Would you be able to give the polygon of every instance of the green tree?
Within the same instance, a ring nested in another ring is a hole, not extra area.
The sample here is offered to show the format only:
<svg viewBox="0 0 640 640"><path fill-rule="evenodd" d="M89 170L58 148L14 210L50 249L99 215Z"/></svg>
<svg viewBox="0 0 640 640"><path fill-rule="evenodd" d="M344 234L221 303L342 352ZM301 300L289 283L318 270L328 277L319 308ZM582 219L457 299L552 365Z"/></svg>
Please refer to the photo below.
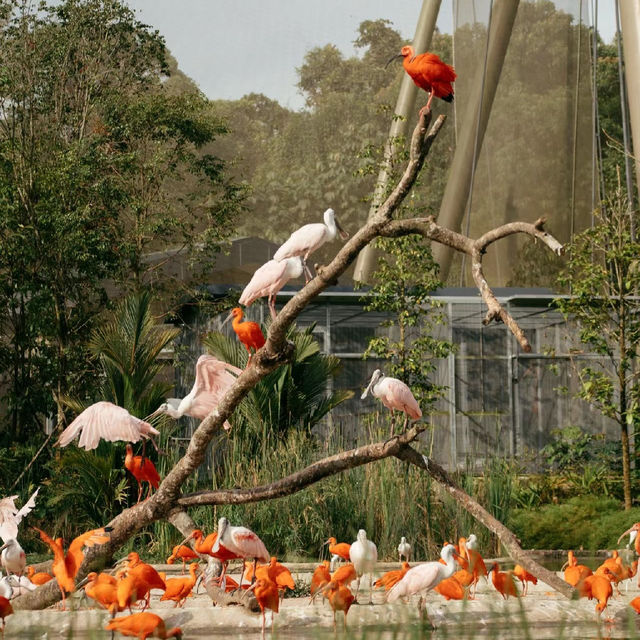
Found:
<svg viewBox="0 0 640 640"><path fill-rule="evenodd" d="M434 336L434 328L445 321L431 295L441 284L437 276L438 268L433 259L430 249L419 236L409 235L399 238L379 239L376 244L385 254L379 258L378 268L373 275L375 283L363 298L365 311L389 312L391 318L381 325L387 329L387 334L372 338L365 353L365 357L374 357L389 360L384 373L400 379L410 386L423 411L442 395L443 388L433 384L430 377L435 369L434 359L446 358L453 348L452 344Z"/></svg>
<svg viewBox="0 0 640 640"><path fill-rule="evenodd" d="M625 509L630 509L632 503L631 486L629 432L638 421L640 393L636 368L637 343L640 339L640 306L637 295L640 290L640 271L638 263L640 244L632 233L633 223L637 229L638 219L637 211L630 212L628 201L619 184L615 193L597 213L595 226L575 236L568 249L568 262L558 282L569 289L571 297L558 299L557 303L564 314L577 323L579 340L604 359L596 364L582 365L578 371L581 384L579 395L604 415L618 423L620 432Z"/></svg>

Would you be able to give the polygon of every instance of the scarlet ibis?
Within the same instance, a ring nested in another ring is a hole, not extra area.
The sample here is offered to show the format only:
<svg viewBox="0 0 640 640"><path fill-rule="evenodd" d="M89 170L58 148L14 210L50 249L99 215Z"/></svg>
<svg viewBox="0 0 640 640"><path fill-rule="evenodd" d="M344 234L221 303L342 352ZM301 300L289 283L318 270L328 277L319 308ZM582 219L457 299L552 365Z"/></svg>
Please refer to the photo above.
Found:
<svg viewBox="0 0 640 640"><path fill-rule="evenodd" d="M164 620L158 615L148 612L142 612L114 619L109 622L105 628L107 630L115 630L126 636L135 637L142 639L153 637L162 639L173 638L182 638L182 631L178 626L167 631Z"/></svg>
<svg viewBox="0 0 640 640"><path fill-rule="evenodd" d="M394 602L401 598L405 598L418 593L432 590L442 581L452 576L456 568L455 560L456 554L454 546L446 543L442 548L440 556L444 564L439 561L433 561L421 564L409 569L402 579L387 593L387 602ZM421 596L418 609L422 609L423 600Z"/></svg>
<svg viewBox="0 0 640 640"><path fill-rule="evenodd" d="M513 570L513 575L521 581L523 588L522 595L526 596L528 589L528 583L530 582L537 585L537 577L527 571L520 565L516 564Z"/></svg>
<svg viewBox="0 0 640 640"><path fill-rule="evenodd" d="M262 612L262 638L265 638L265 609L271 609L273 613L272 616L272 631L273 629L273 614L279 612L279 598L277 585L269 579L257 579L252 587L254 593Z"/></svg>
<svg viewBox="0 0 640 640"><path fill-rule="evenodd" d="M12 607L12 606L8 599L4 597L0 596L0 617L2 620L2 629L1 627L2 634L2 638L4 638L5 622L5 618L14 613Z"/></svg>
<svg viewBox="0 0 640 640"><path fill-rule="evenodd" d="M151 494L151 487L157 489L160 481L160 477L152 461L142 456L134 456L132 445L126 444L125 468L129 470L135 478L139 487L137 504L141 499L143 488L142 483L147 482L149 486L149 497Z"/></svg>
<svg viewBox="0 0 640 640"><path fill-rule="evenodd" d="M402 536L399 544L397 549L399 554L399 561L402 562L403 558L409 562L412 549L411 545L407 542L406 537Z"/></svg>
<svg viewBox="0 0 640 640"><path fill-rule="evenodd" d="M275 302L276 295L289 280L300 277L303 272L303 265L300 257L296 256L279 261L274 259L267 262L256 271L240 296L239 303L248 306L258 298L268 296L268 303L272 318L276 319Z"/></svg>
<svg viewBox="0 0 640 640"><path fill-rule="evenodd" d="M491 574L492 582L497 591L500 593L505 601L510 596L518 597L518 593L512 572L500 572L498 563L493 563Z"/></svg>
<svg viewBox="0 0 640 640"><path fill-rule="evenodd" d="M217 405L242 372L239 368L219 360L212 355L201 355L196 363L195 382L189 394L182 399L168 398L150 417L162 413L167 414L176 420L186 414L200 420L204 420ZM230 430L230 424L226 420L224 426L225 430Z"/></svg>
<svg viewBox="0 0 640 640"><path fill-rule="evenodd" d="M454 100L452 83L456 80L456 74L453 67L443 62L438 55L429 52L416 55L412 46L404 46L399 54L392 57L387 64L393 60L402 57L404 69L418 87L429 93L429 98L424 110L429 110L434 96L450 103Z"/></svg>
<svg viewBox="0 0 640 640"><path fill-rule="evenodd" d="M351 592L349 588L336 582L332 581L323 589L323 595L329 599L330 605L333 611L334 632L336 628L336 611L343 611L344 615L344 627L346 630L346 616L351 606L355 600L355 596Z"/></svg>
<svg viewBox="0 0 640 640"><path fill-rule="evenodd" d="M196 572L198 568L198 563L194 562L190 564L189 577L182 577L170 578L165 581L166 588L164 593L160 599L162 601L169 600L173 600L175 603L174 607L183 606L186 600L196 583Z"/></svg>
<svg viewBox="0 0 640 640"><path fill-rule="evenodd" d="M367 387L361 396L363 400L370 393L381 400L384 406L392 411L392 426L391 435L393 436L395 429L395 417L393 413L396 410L403 412L406 416L403 428L406 428L409 418L418 419L422 416L422 412L416 400L408 386L400 380L390 377L384 375L381 370L376 368Z"/></svg>
<svg viewBox="0 0 640 640"><path fill-rule="evenodd" d="M410 568L410 565L405 560L402 564L401 569L393 570L387 572L380 577L373 585L377 588L384 587L386 592L388 591L401 580Z"/></svg>
<svg viewBox="0 0 640 640"><path fill-rule="evenodd" d="M329 569L330 561L326 560L316 568L311 578L310 591L311 598L310 603L313 599L313 596L331 581L331 575Z"/></svg>
<svg viewBox="0 0 640 640"><path fill-rule="evenodd" d="M374 542L367 539L366 530L360 529L357 535L356 541L351 544L350 553L350 557L356 571L358 577L356 589L356 598L359 591L360 581L364 574L369 574L369 596L370 594L369 602L372 603L372 585L373 579L372 575L377 561L377 548Z"/></svg>
<svg viewBox="0 0 640 640"><path fill-rule="evenodd" d="M157 448L150 435L160 435L158 431L147 422L132 415L124 408L102 400L90 406L79 414L61 434L55 445L63 447L67 445L80 434L78 446L88 451L96 448L101 438L111 442L116 441L137 442L142 439L150 439Z"/></svg>
<svg viewBox="0 0 640 640"><path fill-rule="evenodd" d="M230 316L224 321L226 322L233 317L232 326L239 339L245 346L249 354L249 358L247 364L249 366L252 356L252 348L255 353L265 344L265 339L260 327L256 322L250 321L242 321L244 314L243 310L239 306L232 309Z"/></svg>
<svg viewBox="0 0 640 640"><path fill-rule="evenodd" d="M151 565L143 562L137 552L130 552L127 557L127 567L126 571L127 577L131 578L131 586L130 593L127 595L127 588L123 589L123 594L122 596L119 588L119 603L123 606L128 599L131 592L135 592L134 601L138 600L145 599L145 606L148 607L150 599L150 590L155 589L165 590L165 582L161 574L154 569Z"/></svg>
<svg viewBox="0 0 640 640"><path fill-rule="evenodd" d="M274 254L274 260L279 261L296 256L301 256L304 270L308 282L313 277L306 263L308 256L325 243L334 239L338 232L343 240L348 237L348 233L342 229L337 220L333 209L329 208L324 212L324 223L314 223L305 225L293 232L289 238Z"/></svg>

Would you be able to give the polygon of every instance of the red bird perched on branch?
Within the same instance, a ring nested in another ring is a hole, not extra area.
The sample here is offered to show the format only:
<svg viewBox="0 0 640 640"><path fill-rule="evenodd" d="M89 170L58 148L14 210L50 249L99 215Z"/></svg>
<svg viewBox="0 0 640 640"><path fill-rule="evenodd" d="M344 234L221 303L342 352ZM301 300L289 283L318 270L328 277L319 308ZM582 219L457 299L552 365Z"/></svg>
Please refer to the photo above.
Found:
<svg viewBox="0 0 640 640"><path fill-rule="evenodd" d="M404 46L399 54L390 59L388 63L397 58L402 57L404 69L418 87L430 94L427 104L423 109L429 110L434 96L448 102L453 102L453 88L452 83L457 78L453 67L443 62L438 55L431 53L415 54L413 46Z"/></svg>
<svg viewBox="0 0 640 640"><path fill-rule="evenodd" d="M252 353L251 348L255 352L265 344L265 339L260 327L256 322L248 321L242 321L244 313L240 306L232 309L230 316L225 322L233 317L232 326L239 339L244 345L249 353L248 366L251 361Z"/></svg>
<svg viewBox="0 0 640 640"><path fill-rule="evenodd" d="M125 468L129 470L136 479L139 489L137 502L139 503L141 499L143 489L142 482L147 482L149 485L149 496L151 493L151 487L157 489L161 479L152 461L145 457L139 456L133 456L133 449L131 445L127 444L126 449Z"/></svg>

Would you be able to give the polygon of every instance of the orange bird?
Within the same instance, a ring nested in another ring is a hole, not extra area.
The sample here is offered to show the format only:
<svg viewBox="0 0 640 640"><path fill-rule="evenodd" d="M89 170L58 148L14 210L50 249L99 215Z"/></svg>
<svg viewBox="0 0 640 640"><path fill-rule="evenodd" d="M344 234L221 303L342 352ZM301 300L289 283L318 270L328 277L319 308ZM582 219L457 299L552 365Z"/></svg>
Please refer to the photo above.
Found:
<svg viewBox="0 0 640 640"><path fill-rule="evenodd" d="M200 554L213 556L213 547L217 538L217 532L214 532L205 537L203 531L196 528L187 539L195 539L194 548Z"/></svg>
<svg viewBox="0 0 640 640"><path fill-rule="evenodd" d="M177 559L182 560L182 572L184 575L186 568L186 561L191 560L199 560L200 557L196 551L185 545L181 544L173 547L172 554L167 559L167 564L173 565Z"/></svg>
<svg viewBox="0 0 640 640"><path fill-rule="evenodd" d="M629 602L629 604L636 612L636 613L640 614L640 595Z"/></svg>
<svg viewBox="0 0 640 640"><path fill-rule="evenodd" d="M137 552L130 552L127 557L127 572L134 578L134 585L136 592L136 601L145 598L147 607L149 606L150 594L151 589L156 589L165 590L165 582L157 571L149 564L142 562Z"/></svg>
<svg viewBox="0 0 640 640"><path fill-rule="evenodd" d="M133 449L131 445L127 443L126 447L125 468L129 470L135 478L139 487L137 504L141 499L143 489L142 482L147 482L149 486L149 493L148 498L151 494L151 487L157 489L160 481L160 477L152 461L145 457L139 456L133 456Z"/></svg>
<svg viewBox="0 0 640 640"><path fill-rule="evenodd" d="M322 564L317 567L312 575L310 589L311 601L314 595L318 592L331 581L331 575L329 571L330 563L327 559Z"/></svg>
<svg viewBox="0 0 640 640"><path fill-rule="evenodd" d="M475 536L472 534L467 541L463 538L460 539L460 553L467 560L468 566L464 567L464 563L460 563L463 569L465 569L473 574L473 595L475 595L479 578L482 576L489 577L482 555L470 546L472 539L475 540Z"/></svg>
<svg viewBox="0 0 640 640"><path fill-rule="evenodd" d="M513 575L521 581L523 588L522 596L525 596L527 594L528 586L528 582L532 582L535 586L537 583L537 577L527 571L520 565L516 564L513 570Z"/></svg>
<svg viewBox="0 0 640 640"><path fill-rule="evenodd" d="M350 561L350 549L351 545L347 543L337 543L336 537L331 537L323 544L329 544L328 548L331 555L336 555L348 562Z"/></svg>
<svg viewBox="0 0 640 640"><path fill-rule="evenodd" d="M563 566L561 570L564 570L564 580L575 588L576 587L594 572L587 566L578 564L578 561L571 549L568 553L568 560Z"/></svg>
<svg viewBox="0 0 640 640"><path fill-rule="evenodd" d="M332 580L323 590L323 595L328 598L333 611L334 632L336 628L336 611L343 611L344 615L344 626L346 630L346 616L351 606L355 599L355 597L347 587Z"/></svg>
<svg viewBox="0 0 640 640"><path fill-rule="evenodd" d="M429 93L429 99L423 110L429 110L434 96L448 102L453 102L453 88L452 84L457 77L453 67L443 62L435 53L424 53L416 55L412 46L404 46L399 54L391 58L387 64L397 58L402 57L404 69L418 87Z"/></svg>
<svg viewBox="0 0 640 640"><path fill-rule="evenodd" d="M598 599L595 609L598 615L606 608L609 598L613 595L613 590L611 582L615 580L615 575L607 568L600 574L594 574L585 579L585 587L586 595L591 599Z"/></svg>
<svg viewBox="0 0 640 640"><path fill-rule="evenodd" d="M276 614L279 610L279 598L277 585L270 580L258 578L252 587L254 593L262 612L262 636L264 639L265 629L265 609L270 609ZM273 616L272 618L272 628L273 626Z"/></svg>
<svg viewBox="0 0 640 640"><path fill-rule="evenodd" d="M190 564L189 577L171 578L167 579L165 583L165 592L160 599L162 601L169 600L173 600L175 603L174 607L183 606L186 599L190 594L197 581L196 574L198 567L198 563L194 562Z"/></svg>
<svg viewBox="0 0 640 640"><path fill-rule="evenodd" d="M277 562L277 557L271 557L269 565L262 564L258 564L255 573L256 578L274 582L283 597L285 588L295 590L295 583L289 569L282 564ZM254 574L252 565L249 565L245 571L244 578L246 581L251 582Z"/></svg>
<svg viewBox="0 0 640 640"><path fill-rule="evenodd" d="M49 581L54 578L49 573L43 572L37 572L36 574L34 567L30 566L27 569L27 576L32 583L39 586Z"/></svg>
<svg viewBox="0 0 640 640"><path fill-rule="evenodd" d="M117 581L114 577L104 573L90 572L87 577L88 582L84 588L86 595L97 602L103 607L109 610L114 616L117 611L124 610L118 606L117 585Z"/></svg>
<svg viewBox="0 0 640 640"><path fill-rule="evenodd" d="M256 322L248 321L242 321L244 313L240 306L232 309L229 319L233 317L232 326L239 339L244 345L249 353L247 366L251 363L252 353L251 348L255 352L265 344L265 339L260 327Z"/></svg>
<svg viewBox="0 0 640 640"><path fill-rule="evenodd" d="M2 629L1 627L2 634L2 638L4 638L5 622L5 618L14 613L10 602L7 598L0 596L0 617L2 620Z"/></svg>
<svg viewBox="0 0 640 640"><path fill-rule="evenodd" d="M463 600L465 595L465 590L461 583L453 576L439 582L433 589L448 600Z"/></svg>
<svg viewBox="0 0 640 640"><path fill-rule="evenodd" d="M75 577L84 559L84 553L83 548L106 543L110 538L108 534L109 528L101 528L89 531L75 538L70 545L66 554L63 549L63 540L59 538L53 540L43 531L34 527L39 534L41 539L49 546L54 555L53 566L53 573L58 583L62 595L63 609L66 608L66 594L75 591Z"/></svg>
<svg viewBox="0 0 640 640"><path fill-rule="evenodd" d="M340 585L348 586L351 582L357 578L357 574L354 566L351 562L338 568L331 576L331 581L339 584Z"/></svg>
<svg viewBox="0 0 640 640"><path fill-rule="evenodd" d="M498 563L494 563L492 566L492 582L497 591L499 591L504 599L506 599L510 596L518 597L518 592L511 572L500 572Z"/></svg>
<svg viewBox="0 0 640 640"><path fill-rule="evenodd" d="M146 640L150 637L163 639L172 638L182 638L182 630L178 627L167 630L163 619L157 615L149 612L142 612L114 619L109 622L105 628L107 630L115 630L126 636L135 637L141 640Z"/></svg>
<svg viewBox="0 0 640 640"><path fill-rule="evenodd" d="M398 582L402 579L410 567L409 562L402 562L402 569L388 571L379 578L373 585L377 588L384 587L386 592L390 589Z"/></svg>

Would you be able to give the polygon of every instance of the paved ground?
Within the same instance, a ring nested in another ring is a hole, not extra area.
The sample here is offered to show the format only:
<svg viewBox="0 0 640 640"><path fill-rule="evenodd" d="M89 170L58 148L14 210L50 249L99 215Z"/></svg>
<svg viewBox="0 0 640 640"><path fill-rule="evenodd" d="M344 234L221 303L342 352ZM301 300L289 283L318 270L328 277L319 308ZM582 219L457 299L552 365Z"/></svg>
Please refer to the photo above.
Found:
<svg viewBox="0 0 640 640"><path fill-rule="evenodd" d="M429 594L426 599L428 613L438 628L432 638L455 638L459 640L482 638L502 639L619 638L640 638L640 618L627 606L630 600L640 594L634 579L628 587L622 585L622 595L612 599L601 621L597 622L594 600L569 601L542 583L531 587L526 598L503 600L490 583L483 580L474 601L446 601L436 593ZM185 638L232 637L238 639L259 637L261 617L240 607L213 607L208 595L200 594L188 600L184 609L173 609L173 603L159 602L158 596L153 598L151 610L165 618L169 626L181 626ZM86 603L75 597L72 602L75 610L64 612L53 609L32 612L20 611L7 619L6 638L46 640L56 638L109 638L109 633L101 631L109 618L106 612L86 608ZM364 604L354 605L348 615L348 626L360 638L399 640L430 636L421 632L416 600L408 604L385 604L382 592L373 593L373 605ZM327 603L308 604L308 598L287 598L275 618L275 631L278 638L312 638L333 637L333 615ZM307 580L310 574L300 565L294 565L294 577ZM338 617L338 629L341 635L342 619ZM368 603L368 591L360 601Z"/></svg>

